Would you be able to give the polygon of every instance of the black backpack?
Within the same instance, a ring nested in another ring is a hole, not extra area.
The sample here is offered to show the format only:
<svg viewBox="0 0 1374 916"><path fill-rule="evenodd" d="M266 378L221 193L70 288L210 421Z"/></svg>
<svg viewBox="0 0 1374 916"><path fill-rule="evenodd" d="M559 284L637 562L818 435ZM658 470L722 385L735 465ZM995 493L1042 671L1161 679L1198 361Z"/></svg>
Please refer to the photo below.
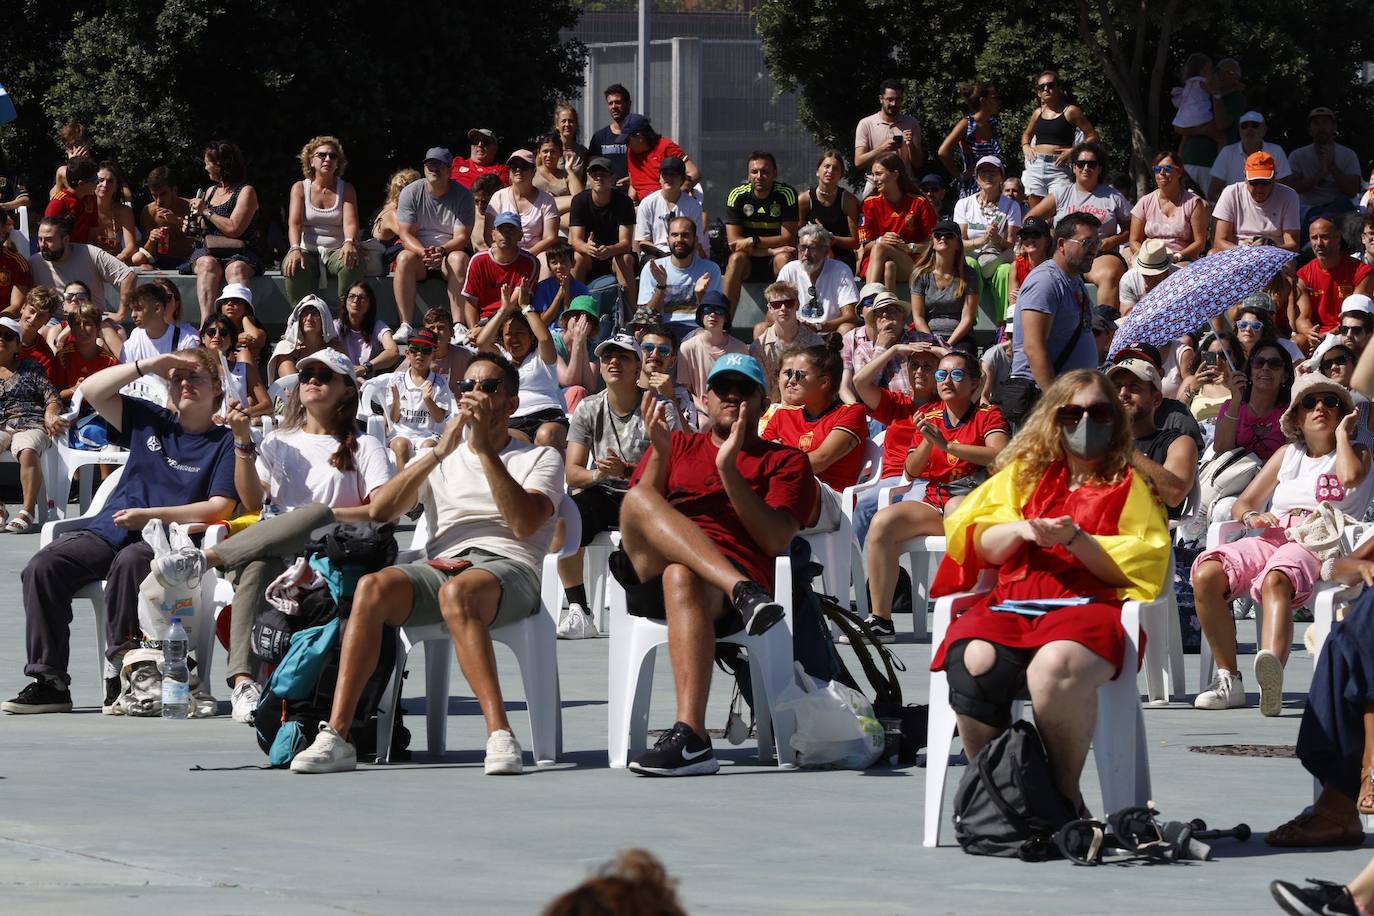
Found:
<svg viewBox="0 0 1374 916"><path fill-rule="evenodd" d="M1044 746L1033 724L1020 720L983 748L968 766L954 797L954 822L957 841L967 854L1019 858L1025 861L1043 861L1061 856L1053 838L1061 827L1078 817L1073 806L1055 785Z"/></svg>

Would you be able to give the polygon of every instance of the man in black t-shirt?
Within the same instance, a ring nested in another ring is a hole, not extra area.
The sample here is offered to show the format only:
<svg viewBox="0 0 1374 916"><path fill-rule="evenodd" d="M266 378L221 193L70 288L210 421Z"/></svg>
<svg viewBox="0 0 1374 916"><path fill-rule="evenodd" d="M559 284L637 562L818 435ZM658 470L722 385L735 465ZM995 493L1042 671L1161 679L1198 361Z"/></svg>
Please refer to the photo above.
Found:
<svg viewBox="0 0 1374 916"><path fill-rule="evenodd" d="M607 88L604 93L605 102L611 119L608 125L599 129L592 134L588 146L588 157L603 157L609 160L617 188L628 186L627 147L628 132L622 130L621 126L630 115L631 96L627 88L617 83Z"/></svg>
<svg viewBox="0 0 1374 916"><path fill-rule="evenodd" d="M573 274L579 280L587 282L614 272L625 291L629 302L636 302L636 270L631 248L636 216L633 204L626 193L615 187L610 163L605 157L595 156L588 162L587 173L589 187L574 197L570 205L570 220L569 240L575 251Z"/></svg>
<svg viewBox="0 0 1374 916"><path fill-rule="evenodd" d="M749 157L749 181L733 189L727 196L725 223L730 254L723 280L725 292L733 310L737 305L742 285L746 282L770 283L776 280L778 272L795 257L798 222L797 194L794 188L776 180L777 166L771 153L756 151Z"/></svg>
<svg viewBox="0 0 1374 916"><path fill-rule="evenodd" d="M1162 387L1159 373L1152 364L1143 359L1129 357L1112 364L1107 373L1108 379L1118 390L1119 397L1131 423L1136 449L1132 463L1136 470L1150 480L1163 501L1171 519L1180 518L1185 501L1194 491L1198 466L1198 447L1191 437L1178 429L1158 429L1155 425L1155 413L1162 399Z"/></svg>

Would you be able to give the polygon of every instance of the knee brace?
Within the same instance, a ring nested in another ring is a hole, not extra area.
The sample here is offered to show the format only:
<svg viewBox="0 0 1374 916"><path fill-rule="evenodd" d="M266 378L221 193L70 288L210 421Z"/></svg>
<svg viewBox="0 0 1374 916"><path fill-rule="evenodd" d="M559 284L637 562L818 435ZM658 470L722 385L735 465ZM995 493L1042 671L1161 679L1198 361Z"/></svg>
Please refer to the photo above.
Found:
<svg viewBox="0 0 1374 916"><path fill-rule="evenodd" d="M1029 659L1029 652L992 643L995 659L991 669L979 675L970 675L964 662L964 653L971 640L961 640L947 650L945 668L950 691L950 703L955 712L996 728L1004 728L1010 725L1010 704L1024 692L1026 684L1026 670Z"/></svg>

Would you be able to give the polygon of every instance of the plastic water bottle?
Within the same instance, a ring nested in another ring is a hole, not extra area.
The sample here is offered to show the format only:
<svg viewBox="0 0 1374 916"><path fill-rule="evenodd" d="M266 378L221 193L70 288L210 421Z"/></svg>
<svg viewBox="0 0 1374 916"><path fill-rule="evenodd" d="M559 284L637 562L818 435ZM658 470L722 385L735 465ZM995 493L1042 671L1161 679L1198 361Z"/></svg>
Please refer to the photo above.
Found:
<svg viewBox="0 0 1374 916"><path fill-rule="evenodd" d="M178 617L173 617L169 630L163 642L162 715L164 719L187 719L191 711L191 700L189 683L188 652L188 637Z"/></svg>

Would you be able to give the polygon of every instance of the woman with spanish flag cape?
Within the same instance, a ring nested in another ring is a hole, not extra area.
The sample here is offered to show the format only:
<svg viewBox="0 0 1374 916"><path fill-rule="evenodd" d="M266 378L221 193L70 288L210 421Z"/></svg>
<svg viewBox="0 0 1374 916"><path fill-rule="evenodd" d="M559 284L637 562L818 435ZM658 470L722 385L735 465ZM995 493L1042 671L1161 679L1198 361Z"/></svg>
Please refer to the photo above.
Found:
<svg viewBox="0 0 1374 916"><path fill-rule="evenodd" d="M1028 688L1059 789L1082 807L1077 785L1095 722L1097 688L1120 673L1126 642L1119 618L1124 600L1151 600L1159 594L1168 569L1169 539L1165 510L1150 484L1131 465L1134 448L1128 421L1110 385L1097 371L1079 370L1060 377L1045 394L1030 419L999 457L995 474L946 518L947 552L930 590L934 597L971 590L985 569L997 572L994 588L952 623L932 659L931 670L945 670L966 751L971 758L1010 724L1010 703ZM1082 603L1045 609L997 610L1008 602L1086 598Z"/></svg>

